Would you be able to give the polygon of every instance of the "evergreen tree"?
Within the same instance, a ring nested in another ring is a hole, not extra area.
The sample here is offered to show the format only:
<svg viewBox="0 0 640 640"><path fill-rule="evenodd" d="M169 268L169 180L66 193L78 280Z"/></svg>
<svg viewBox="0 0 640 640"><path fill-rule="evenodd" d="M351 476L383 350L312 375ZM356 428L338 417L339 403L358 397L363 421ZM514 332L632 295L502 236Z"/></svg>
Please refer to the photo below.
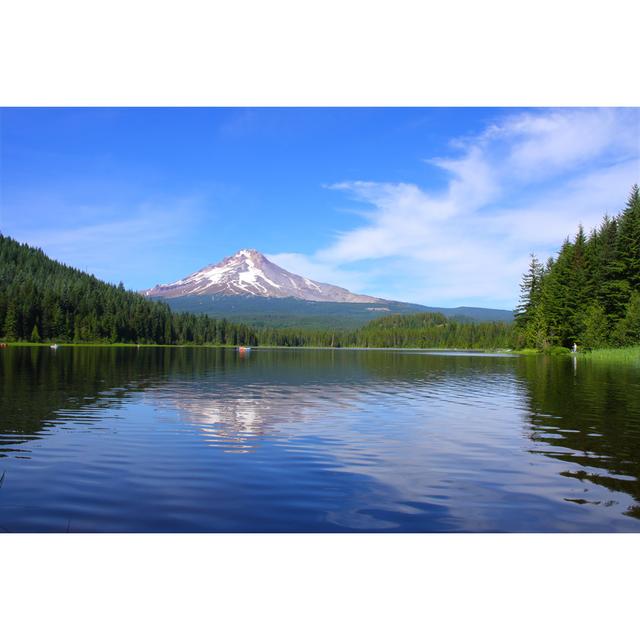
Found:
<svg viewBox="0 0 640 640"><path fill-rule="evenodd" d="M617 267L617 271L620 278L628 282L630 290L640 290L640 195L638 185L634 185L625 208L621 214L619 220Z"/></svg>
<svg viewBox="0 0 640 640"><path fill-rule="evenodd" d="M582 346L589 348L600 348L606 346L609 336L608 324L605 312L603 307L599 305L593 305L589 307L584 315L583 326L584 328L581 337Z"/></svg>
<svg viewBox="0 0 640 640"><path fill-rule="evenodd" d="M4 325L4 335L7 340L13 341L18 339L18 324L15 303L10 302L7 309Z"/></svg>
<svg viewBox="0 0 640 640"><path fill-rule="evenodd" d="M540 301L544 308L550 343L557 344L573 342L572 320L574 315L573 300L570 289L572 279L573 245L566 238L557 258L553 263L547 275L543 280Z"/></svg>
<svg viewBox="0 0 640 640"><path fill-rule="evenodd" d="M572 254L570 276L568 284L568 290L571 312L570 323L571 331L576 335L581 333L584 315L584 310L589 302L589 288L588 259L587 242L583 227L579 224L579 229L572 247Z"/></svg>
<svg viewBox="0 0 640 640"><path fill-rule="evenodd" d="M34 343L40 342L40 335L37 324L38 323L34 323L33 328L31 332L30 339L31 342L36 342Z"/></svg>
<svg viewBox="0 0 640 640"><path fill-rule="evenodd" d="M621 346L626 346L636 344L640 344L640 292L636 291L631 294L630 300L627 306L625 315L618 323L614 335L615 342Z"/></svg>
<svg viewBox="0 0 640 640"><path fill-rule="evenodd" d="M593 261L593 297L601 303L610 322L617 318L626 298L626 284L618 280L616 275L617 255L618 219L605 216L602 224L596 232L592 243L594 256Z"/></svg>
<svg viewBox="0 0 640 640"><path fill-rule="evenodd" d="M526 326L525 337L525 346L539 349L540 350L546 350L550 345L549 331L545 314L544 305L541 303L536 305L531 314L529 321Z"/></svg>
<svg viewBox="0 0 640 640"><path fill-rule="evenodd" d="M523 276L520 288L520 300L515 312L515 318L516 324L520 327L524 327L529 320L532 309L538 304L540 296L542 279L544 274L544 268L533 252L530 256L529 270Z"/></svg>

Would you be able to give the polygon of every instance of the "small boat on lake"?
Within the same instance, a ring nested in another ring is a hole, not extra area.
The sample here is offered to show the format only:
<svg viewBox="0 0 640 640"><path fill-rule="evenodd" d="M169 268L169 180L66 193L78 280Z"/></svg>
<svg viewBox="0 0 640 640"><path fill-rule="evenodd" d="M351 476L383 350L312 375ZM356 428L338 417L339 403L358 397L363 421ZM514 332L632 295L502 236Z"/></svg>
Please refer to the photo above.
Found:
<svg viewBox="0 0 640 640"><path fill-rule="evenodd" d="M50 345L50 348L54 350L55 350L59 347L58 346L55 342L54 344Z"/></svg>
<svg viewBox="0 0 640 640"><path fill-rule="evenodd" d="M252 347L244 346L239 346L238 349L239 353L243 354L246 353L250 352L251 348Z"/></svg>

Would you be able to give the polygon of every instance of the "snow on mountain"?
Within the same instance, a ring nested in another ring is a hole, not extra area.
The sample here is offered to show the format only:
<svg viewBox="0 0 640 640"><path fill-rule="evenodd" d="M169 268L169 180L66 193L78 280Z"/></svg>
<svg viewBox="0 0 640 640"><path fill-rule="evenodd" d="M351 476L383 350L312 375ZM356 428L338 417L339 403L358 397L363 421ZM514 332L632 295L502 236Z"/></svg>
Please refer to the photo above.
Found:
<svg viewBox="0 0 640 640"><path fill-rule="evenodd" d="M289 272L268 260L264 255L253 249L242 249L232 256L226 258L216 264L210 265L180 280L169 284L157 285L151 289L142 292L145 296L153 297L172 298L195 295L226 295L255 296L273 298L286 298L291 297L304 300L330 302L375 303L382 302L379 298L355 294L343 288L328 284L317 282Z"/></svg>

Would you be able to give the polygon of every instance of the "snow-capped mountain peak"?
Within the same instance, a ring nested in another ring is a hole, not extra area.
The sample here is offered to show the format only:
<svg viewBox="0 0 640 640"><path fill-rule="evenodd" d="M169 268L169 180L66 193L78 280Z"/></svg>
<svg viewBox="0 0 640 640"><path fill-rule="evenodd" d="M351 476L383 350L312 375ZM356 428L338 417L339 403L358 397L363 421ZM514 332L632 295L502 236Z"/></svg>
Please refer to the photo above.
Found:
<svg viewBox="0 0 640 640"><path fill-rule="evenodd" d="M243 249L215 264L210 265L176 282L156 286L143 292L145 296L171 298L195 295L232 295L283 298L291 297L305 300L337 302L381 302L378 298L355 294L343 288L328 284L317 282L289 272L268 260L265 256L255 249Z"/></svg>

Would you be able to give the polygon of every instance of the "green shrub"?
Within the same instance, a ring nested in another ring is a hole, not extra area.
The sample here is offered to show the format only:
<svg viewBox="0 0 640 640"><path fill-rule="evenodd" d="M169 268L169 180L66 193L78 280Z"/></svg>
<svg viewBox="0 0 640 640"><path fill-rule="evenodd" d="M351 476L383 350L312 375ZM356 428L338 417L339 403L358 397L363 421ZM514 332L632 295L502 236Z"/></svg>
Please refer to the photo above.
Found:
<svg viewBox="0 0 640 640"><path fill-rule="evenodd" d="M543 354L544 353L548 355L569 355L573 352L568 348L560 346L553 346L544 350Z"/></svg>

